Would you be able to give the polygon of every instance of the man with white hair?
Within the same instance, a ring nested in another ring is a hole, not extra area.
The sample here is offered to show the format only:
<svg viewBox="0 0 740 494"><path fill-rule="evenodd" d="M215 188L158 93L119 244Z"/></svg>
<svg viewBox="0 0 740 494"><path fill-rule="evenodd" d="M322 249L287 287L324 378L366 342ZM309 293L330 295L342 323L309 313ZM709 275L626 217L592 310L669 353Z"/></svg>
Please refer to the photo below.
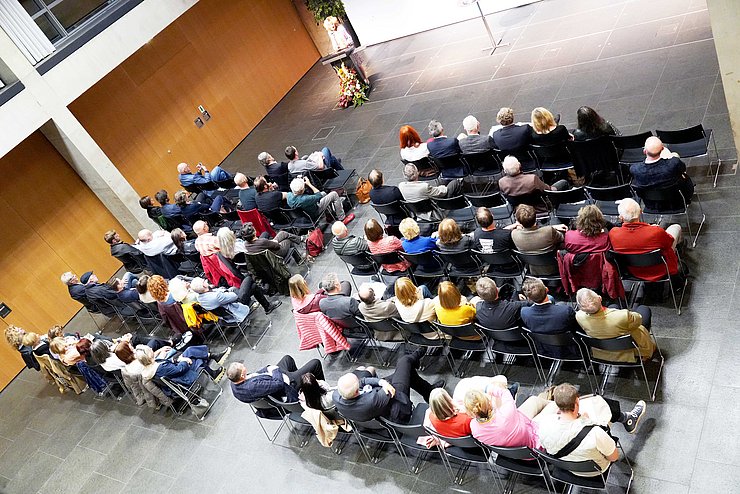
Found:
<svg viewBox="0 0 740 494"><path fill-rule="evenodd" d="M346 225L341 220L333 223L331 231L334 236L333 241L333 246L334 250L337 255L357 255L363 253L369 253L369 246L364 238L351 235Z"/></svg>
<svg viewBox="0 0 740 494"><path fill-rule="evenodd" d="M602 297L592 290L587 288L582 288L577 291L576 300L580 309L576 313L576 319L581 328L591 337L603 339L614 338L629 334L638 346L640 356L645 360L650 360L656 347L655 342L650 334L651 312L649 307L639 305L633 306L632 310L626 309L620 309L615 305L608 308L602 306ZM621 362L635 362L638 355L637 350L611 351L605 351L598 349L593 349L593 356L597 358Z"/></svg>
<svg viewBox="0 0 740 494"><path fill-rule="evenodd" d="M287 203L289 207L302 210L308 214L314 220L319 218L327 209L332 208L332 213L336 219L346 224L352 221L356 217L352 213L345 215L343 204L341 199L336 191L332 191L327 194L318 190L310 181L308 177L293 179L290 183L291 192L287 195ZM306 194L306 186L310 189L311 193Z"/></svg>
<svg viewBox="0 0 740 494"><path fill-rule="evenodd" d="M410 396L411 388L419 393L427 403L429 399L429 395L433 389L444 387L446 381L440 380L431 384L418 375L417 371L421 358L427 353L423 347L412 354L401 357L398 361L395 372L386 378L368 377L359 378L355 373L349 373L344 375L339 379L337 389L333 394L332 398L339 412L346 418L356 421L368 421L380 417L384 417L396 423L408 423L411 417L413 405Z"/></svg>
<svg viewBox="0 0 740 494"><path fill-rule="evenodd" d="M263 151L259 154L257 158L260 164L265 167L265 170L267 174L277 185L281 191L286 192L289 190L289 171L287 162L277 162L271 154Z"/></svg>
<svg viewBox="0 0 740 494"><path fill-rule="evenodd" d="M319 171L331 168L335 170L344 170L341 164L341 160L332 155L328 147L324 147L321 151L315 151L308 156L301 158L295 146L287 146L285 152L285 156L289 159L288 166L289 173L297 173L305 171Z"/></svg>
<svg viewBox="0 0 740 494"><path fill-rule="evenodd" d="M231 175L219 166L214 167L210 173L207 168L202 163L198 163L196 167L196 173L193 173L188 163L182 163L178 164L177 168L180 184L184 187L207 184L214 181L227 180L231 178Z"/></svg>
<svg viewBox="0 0 740 494"><path fill-rule="evenodd" d="M481 153L489 151L494 147L492 138L489 135L480 135L480 123L473 115L468 115L463 121L463 126L467 135L466 137L458 139L459 146L463 154L468 154Z"/></svg>
<svg viewBox="0 0 740 494"><path fill-rule="evenodd" d="M609 232L609 237L613 250L620 253L631 254L645 253L659 249L666 261L670 275L675 275L679 273L678 257L675 250L676 246L682 241L682 234L681 225L673 224L664 229L656 225L651 225L640 221L642 211L639 204L631 198L616 201L622 227L612 228ZM657 281L665 277L665 267L661 265L638 267L629 266L629 271L632 275L646 281Z"/></svg>
<svg viewBox="0 0 740 494"><path fill-rule="evenodd" d="M240 204L242 210L247 211L257 208L256 198L257 192L255 188L249 186L248 180L247 176L242 173L237 173L234 177L234 182L238 191L238 195Z"/></svg>
<svg viewBox="0 0 740 494"><path fill-rule="evenodd" d="M635 163L630 166L630 172L632 176L632 186L643 188L662 188L677 185L688 204L694 192L694 185L687 173L686 165L679 157L677 153L670 152L658 137L652 136L645 141L644 152L646 158L643 163Z"/></svg>
<svg viewBox="0 0 740 494"><path fill-rule="evenodd" d="M173 242L169 232L162 230L153 231L144 229L138 232L138 239L133 246L146 256L154 257L161 254L170 255L177 253L177 249Z"/></svg>
<svg viewBox="0 0 740 494"><path fill-rule="evenodd" d="M418 168L414 164L410 163L405 165L403 171L406 181L400 182L398 186L405 201L410 202L417 202L433 198L444 197L455 197L462 194L463 190L462 179L455 179L451 181L446 185L440 185L434 186L426 181L420 181ZM423 213L418 216L425 220L429 220L433 219L431 213Z"/></svg>
<svg viewBox="0 0 740 494"><path fill-rule="evenodd" d="M528 173L526 174L521 172L521 164L515 156L510 155L505 157L503 164L503 168L505 175L500 179L498 183L500 191L507 197L516 197L534 194L535 192L547 190L565 190L569 187L567 180L560 180L556 182L551 186L544 183L536 173ZM541 204L531 204L541 209L545 205Z"/></svg>
<svg viewBox="0 0 740 494"><path fill-rule="evenodd" d="M99 313L100 309L86 297L85 284L81 283L77 275L71 272L66 272L61 275L61 282L66 285L71 298L85 306L89 312Z"/></svg>
<svg viewBox="0 0 740 494"><path fill-rule="evenodd" d="M443 158L461 154L461 150L457 138L450 138L444 135L444 130L442 124L436 120L431 120L428 126L429 134L433 139L427 143L427 147L431 156L437 158Z"/></svg>
<svg viewBox="0 0 740 494"><path fill-rule="evenodd" d="M324 290L327 296L319 301L319 305L320 311L339 326L344 329L354 330L360 328L360 325L354 317L362 315L359 309L359 302L343 290L342 284L335 273L330 272L325 275L320 284L320 288Z"/></svg>

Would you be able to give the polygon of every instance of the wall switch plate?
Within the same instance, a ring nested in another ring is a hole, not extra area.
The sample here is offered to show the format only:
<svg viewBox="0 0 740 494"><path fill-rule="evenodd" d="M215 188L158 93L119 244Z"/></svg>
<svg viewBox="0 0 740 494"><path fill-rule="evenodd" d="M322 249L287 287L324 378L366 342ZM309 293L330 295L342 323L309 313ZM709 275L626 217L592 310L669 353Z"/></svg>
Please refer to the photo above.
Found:
<svg viewBox="0 0 740 494"><path fill-rule="evenodd" d="M195 124L197 128L201 128L204 126L204 122L202 118L201 120L201 117L197 117L194 121Z"/></svg>

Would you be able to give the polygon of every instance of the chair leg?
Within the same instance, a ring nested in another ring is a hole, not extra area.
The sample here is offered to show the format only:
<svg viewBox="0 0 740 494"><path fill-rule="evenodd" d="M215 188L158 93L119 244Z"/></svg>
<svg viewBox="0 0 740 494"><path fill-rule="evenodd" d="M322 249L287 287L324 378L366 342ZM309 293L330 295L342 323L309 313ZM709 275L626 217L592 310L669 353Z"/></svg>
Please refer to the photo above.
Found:
<svg viewBox="0 0 740 494"><path fill-rule="evenodd" d="M715 173L713 184L713 188L716 188L718 179L719 172L721 167L722 161L719 156L717 149L715 137L712 131L711 139L714 151L715 156L717 159L717 169ZM711 173L711 160L707 152L707 158L709 162L709 170Z"/></svg>

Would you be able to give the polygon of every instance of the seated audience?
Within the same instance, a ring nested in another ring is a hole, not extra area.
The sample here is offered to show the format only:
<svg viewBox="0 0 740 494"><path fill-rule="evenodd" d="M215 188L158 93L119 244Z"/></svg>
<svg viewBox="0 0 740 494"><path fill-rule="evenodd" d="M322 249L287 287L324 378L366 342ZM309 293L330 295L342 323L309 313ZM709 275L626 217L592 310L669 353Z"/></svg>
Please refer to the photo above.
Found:
<svg viewBox="0 0 740 494"><path fill-rule="evenodd" d="M162 276L156 275L148 277L146 288L151 297L157 302L158 311L165 325L174 331L181 334L186 333L189 329L184 318L182 309L171 294L166 280Z"/></svg>
<svg viewBox="0 0 740 494"><path fill-rule="evenodd" d="M563 232L567 230L567 225L543 226L538 226L535 209L531 205L521 204L516 208L515 216L521 227L512 231L512 240L517 250L524 253L531 254L540 254L553 251L559 249L563 241ZM551 269L541 266L531 266L530 271L532 275L540 276L547 275L553 275L558 273L558 269L556 265Z"/></svg>
<svg viewBox="0 0 740 494"><path fill-rule="evenodd" d="M317 188L313 186L308 177L293 179L290 183L291 192L287 195L287 203L289 207L301 210L305 212L313 219L317 219L329 209L336 219L346 224L350 222L354 219L355 215L351 213L345 216L345 213L342 200L335 190L328 193L320 192ZM310 189L311 193L306 194L306 187Z"/></svg>
<svg viewBox="0 0 740 494"><path fill-rule="evenodd" d="M476 211L476 220L479 226L472 234L473 244L473 248L480 250L480 252L487 253L497 252L514 248L511 231L516 227L516 223L501 229L496 228L493 216L490 210L484 207L479 207Z"/></svg>
<svg viewBox="0 0 740 494"><path fill-rule="evenodd" d="M210 311L223 307L226 312L225 321L229 323L243 322L248 316L250 312L251 297L254 296L267 315L281 305L280 301L270 303L259 286L250 277L246 277L239 289L234 288L226 289L222 287L212 287L207 280L200 278L194 278L190 283L190 289L196 293L198 303L205 309Z"/></svg>
<svg viewBox="0 0 740 494"><path fill-rule="evenodd" d="M147 304L155 303L157 302L153 297L149 291L148 288L149 275L144 275L139 277L137 281L136 289L139 294L139 299L142 303Z"/></svg>
<svg viewBox="0 0 740 494"><path fill-rule="evenodd" d="M475 319L477 323L488 329L499 330L520 326L522 324L521 313L521 309L530 305L530 303L524 300L512 301L514 300L503 300L499 298L499 290L494 280L488 277L481 277L476 282L476 294L481 300L476 305Z"/></svg>
<svg viewBox="0 0 740 494"><path fill-rule="evenodd" d="M399 230L404 238L402 241L402 251L413 254L426 252L436 250L437 246L436 240L430 237L421 236L418 223L412 218L404 218L399 225Z"/></svg>
<svg viewBox="0 0 740 494"><path fill-rule="evenodd" d="M286 355L275 365L268 365L249 374L244 364L237 362L231 363L227 371L227 377L231 381L230 386L235 399L245 403L252 403L269 396L290 403L298 401L298 393L303 374L312 373L317 379L324 380L324 374L320 359L312 359L299 369L291 356Z"/></svg>
<svg viewBox="0 0 740 494"><path fill-rule="evenodd" d="M337 388L331 387L324 379L317 379L313 373L307 372L302 375L299 390L299 401L307 408L320 411L327 411L334 408L334 404L332 400L332 392Z"/></svg>
<svg viewBox="0 0 740 494"><path fill-rule="evenodd" d="M187 234L181 229L177 228L170 231L170 236L173 244L177 250L177 253L185 255L195 255L199 253L195 247L195 239L188 239Z"/></svg>
<svg viewBox="0 0 740 494"><path fill-rule="evenodd" d="M144 255L153 257L161 254L170 255L177 253L177 249L173 242L170 234L164 230L158 230L154 232L148 229L144 229L138 232L138 239L134 246L137 249Z"/></svg>
<svg viewBox="0 0 740 494"><path fill-rule="evenodd" d="M501 150L505 153L516 154L526 150L530 142L532 128L527 124L518 125L514 123L514 113L512 108L504 107L499 110L496 117L499 126L492 127L490 134L497 149Z"/></svg>
<svg viewBox="0 0 740 494"><path fill-rule="evenodd" d="M135 347L131 345L130 341L122 340L114 347L115 357L124 364L121 373L124 383L130 391L136 404L140 406L145 403L151 408L158 409L162 406L170 406L173 400L163 392L161 388L149 380L144 381L143 376L144 366L135 357Z"/></svg>
<svg viewBox="0 0 740 494"><path fill-rule="evenodd" d="M604 136L616 135L617 131L613 125L602 117L593 109L587 106L582 106L577 111L577 121L578 127L573 133L574 141L583 141L593 139Z"/></svg>
<svg viewBox="0 0 740 494"><path fill-rule="evenodd" d="M85 286L85 297L99 308L104 315L111 317L117 315L115 309L111 306L116 306L121 315L126 316L134 316L134 310L121 304L119 301L118 293L112 288L108 284L100 283L97 277L92 271L88 271L81 276L80 281Z"/></svg>
<svg viewBox="0 0 740 494"><path fill-rule="evenodd" d="M139 266L145 266L145 260L141 252L133 246L122 241L119 234L114 230L109 230L104 235L104 239L110 246L111 257L112 256L117 258L122 256L129 255L134 257ZM130 267L126 267L127 271L131 271Z"/></svg>
<svg viewBox="0 0 740 494"><path fill-rule="evenodd" d="M439 251L443 253L463 253L467 252L476 246L472 237L468 235L463 235L456 221L450 218L443 219L438 228L438 235L437 246ZM472 256L466 261L455 262L454 267L461 271L476 272L480 272L480 268Z"/></svg>
<svg viewBox="0 0 740 494"><path fill-rule="evenodd" d="M196 249L200 254L201 256L206 257L218 253L220 249L218 238L210 232L209 226L206 222L201 220L202 221L196 221L193 225L193 230L197 237L194 244Z"/></svg>
<svg viewBox="0 0 740 494"><path fill-rule="evenodd" d="M263 212L276 210L284 206L286 202L288 194L278 189L278 185L274 183L270 183L262 176L257 176L254 181L254 188L256 191L255 202L258 209Z"/></svg>
<svg viewBox="0 0 740 494"><path fill-rule="evenodd" d="M504 383L497 382L488 386L486 393L476 390L469 390L465 396L465 408L467 412L473 419L470 426L473 437L486 445L505 447L520 447L539 448L536 425L523 413L517 409L515 399Z"/></svg>
<svg viewBox="0 0 740 494"><path fill-rule="evenodd" d="M525 327L534 333L551 334L559 334L569 332L575 332L578 328L574 310L570 305L562 303L554 303L548 296L548 290L540 279L529 277L523 283L522 291L533 305L521 308L521 318ZM568 347L559 347L537 343L538 353L557 358L580 358L581 354L575 343Z"/></svg>
<svg viewBox="0 0 740 494"><path fill-rule="evenodd" d="M385 185L382 171L375 169L368 174L368 179L372 187L369 193L370 198L373 204L380 205L384 205L399 201L403 201L404 197L399 188L393 185ZM392 225L398 225L405 216L393 215L386 215L386 223Z"/></svg>
<svg viewBox="0 0 740 494"><path fill-rule="evenodd" d="M264 232L258 238L254 226L251 222L247 222L242 228L240 232L240 237L244 242L244 248L247 253L257 253L268 250L274 253L279 257L288 260L286 259L292 248L296 262L302 262L303 260L298 251L297 247L304 244L304 240L296 235L290 233L286 231L278 231L274 238L270 240L268 232Z"/></svg>
<svg viewBox="0 0 740 494"><path fill-rule="evenodd" d="M360 301L358 308L364 319L370 322L376 322L400 316L394 302L391 300L382 300L383 293L377 294L371 285L366 283L361 285L358 293Z"/></svg>
<svg viewBox="0 0 740 494"><path fill-rule="evenodd" d="M257 208L256 198L257 192L256 188L250 187L246 175L238 172L234 177L234 181L237 189L238 189L239 202L242 210L247 211Z"/></svg>
<svg viewBox="0 0 740 494"><path fill-rule="evenodd" d="M568 188L568 182L565 180L560 180L556 182L551 186L543 182L536 173L531 173L525 174L521 172L521 164L516 157L510 155L505 157L503 164L503 168L505 175L498 182L499 188L502 194L508 198L514 198L532 195L539 191L550 190L564 190ZM546 207L540 199L536 204L542 212L546 211Z"/></svg>
<svg viewBox="0 0 740 494"><path fill-rule="evenodd" d="M179 208L179 212L184 218L190 222L197 220L197 215L206 214L212 211L215 212L219 212L223 203L223 196L215 197L210 206L208 204L199 202L194 202L190 200L190 194L184 190L180 190L174 194L175 207ZM189 225L185 225L190 229L193 228Z"/></svg>
<svg viewBox="0 0 740 494"><path fill-rule="evenodd" d="M309 171L319 171L327 169L342 170L341 160L333 156L329 148L325 147L320 151L316 151L305 157L300 158L297 149L293 146L288 146L285 150L285 155L288 159L288 169L290 173L297 173Z"/></svg>
<svg viewBox="0 0 740 494"><path fill-rule="evenodd" d="M277 162L273 157L273 156L266 152L261 152L257 158L260 164L264 166L268 176L275 178L285 175L289 173L288 163L284 162Z"/></svg>
<svg viewBox="0 0 740 494"><path fill-rule="evenodd" d="M567 251L575 254L584 253L605 252L611 248L606 222L600 209L595 205L586 205L579 210L575 221L576 229L566 231L564 237L564 246Z"/></svg>
<svg viewBox="0 0 740 494"><path fill-rule="evenodd" d="M576 314L576 319L581 328L591 337L604 339L613 338L629 334L638 346L640 356L645 360L649 360L655 351L656 345L649 331L651 320L651 312L649 307L637 304L630 309L620 309L615 306L607 308L602 306L602 297L588 288L580 288L575 296L580 309ZM598 349L591 350L595 358L624 362L635 362L638 355L637 350L628 350L611 352Z"/></svg>
<svg viewBox="0 0 740 494"><path fill-rule="evenodd" d="M541 107L538 107L532 110L531 117L531 122L530 143L534 145L546 146L558 144L573 139L565 126L556 123L555 118L549 110Z"/></svg>
<svg viewBox="0 0 740 494"><path fill-rule="evenodd" d="M435 305L435 310L438 322L445 325L452 326L467 324L473 322L476 313L476 309L474 305L469 303L452 282L448 281L443 281L438 286L438 297L434 299ZM481 339L478 337L467 337L464 339Z"/></svg>
<svg viewBox="0 0 740 494"><path fill-rule="evenodd" d="M344 223L340 221L335 221L332 226L332 233L334 237L332 241L334 250L337 255L350 255L352 256L370 252L366 240L363 238L349 234L349 231Z"/></svg>
<svg viewBox="0 0 740 494"><path fill-rule="evenodd" d="M66 285L71 298L85 306L89 312L93 312L95 313L100 312L100 309L92 302L87 298L85 291L85 284L81 283L77 275L71 272L66 272L61 275L61 282Z"/></svg>
<svg viewBox="0 0 740 494"><path fill-rule="evenodd" d="M398 361L395 372L386 379L374 377L364 377L360 378L354 373L345 374L339 379L337 388L332 397L338 411L346 418L356 421L368 421L380 417L384 417L396 423L406 424L410 420L413 406L410 396L411 389L420 394L424 400L428 402L430 393L434 388L444 387L444 380L430 384L418 375L417 370L421 359L426 351L423 347L412 354L402 356Z"/></svg>
<svg viewBox="0 0 740 494"><path fill-rule="evenodd" d="M463 121L463 126L467 135L463 138L458 138L458 143L462 153L467 154L483 153L492 150L494 146L492 138L489 135L480 135L480 123L473 115L468 115Z"/></svg>
<svg viewBox="0 0 740 494"><path fill-rule="evenodd" d="M91 343L86 337L76 341L67 339L60 337L52 339L49 345L50 352L58 356L58 359L66 366L72 366L77 363L85 360L84 354L89 352L89 350Z"/></svg>
<svg viewBox="0 0 740 494"><path fill-rule="evenodd" d="M116 278L109 283L109 287L116 292L119 300L125 303L138 303L139 299L139 295L136 286L138 282L138 278L130 273L126 272L122 278Z"/></svg>
<svg viewBox="0 0 740 494"><path fill-rule="evenodd" d="M227 347L223 352L212 353L207 345L188 346L180 355L165 346L156 353L151 347L144 345L137 345L135 352L135 358L143 365L142 376L145 382L157 378L166 378L171 381L182 386L189 387L194 383L202 369L218 382L225 372L222 366L231 351L231 347ZM216 369L212 369L209 364L212 359L216 364ZM169 388L163 388L165 394L171 395Z"/></svg>
<svg viewBox="0 0 740 494"><path fill-rule="evenodd" d="M687 203L690 203L694 192L694 185L687 173L686 165L680 158L677 153L672 153L666 148L658 137L652 136L646 140L644 150L646 157L643 163L635 163L630 166L630 173L632 177L632 185L641 188L662 188L677 185ZM655 206L648 201L646 205Z"/></svg>
<svg viewBox="0 0 740 494"><path fill-rule="evenodd" d="M152 200L150 196L142 196L139 201L141 208L146 210L148 217L158 223L158 218L162 215L160 207L154 206Z"/></svg>
<svg viewBox="0 0 740 494"><path fill-rule="evenodd" d="M319 300L319 307L321 312L343 329L357 329L361 326L354 317L361 316L358 300L350 296L343 289L339 279L335 273L329 272L324 277L321 282L320 286L327 296Z"/></svg>
<svg viewBox="0 0 740 494"><path fill-rule="evenodd" d="M399 239L391 235L385 235L384 230L378 221L374 219L369 219L364 226L365 235L367 239L368 248L372 254L382 254L403 251L402 243ZM407 270L410 266L409 261L402 260L398 262L389 264L383 264L382 266L388 273L403 272Z"/></svg>
<svg viewBox="0 0 740 494"><path fill-rule="evenodd" d="M457 139L448 137L444 135L444 129L441 123L436 120L431 120L428 126L429 135L432 137L427 143L427 147L431 156L437 158L443 158L461 154L461 150Z"/></svg>
<svg viewBox="0 0 740 494"><path fill-rule="evenodd" d="M471 417L462 409L457 407L448 393L444 388L436 388L431 391L429 398L429 407L426 418L433 429L442 436L454 438L467 436L471 435Z"/></svg>
<svg viewBox="0 0 740 494"><path fill-rule="evenodd" d="M435 303L432 299L432 295L426 286L422 285L418 287L407 277L401 277L396 280L394 287L394 295L393 300L399 313L400 319L406 322L411 322L436 321L436 316ZM425 334L429 338L436 338L437 332Z"/></svg>
<svg viewBox="0 0 740 494"><path fill-rule="evenodd" d="M418 133L412 126L405 125L400 128L399 134L400 144L400 153L401 159L411 163L426 157L429 155L429 151L427 147L427 143L422 142L420 135Z"/></svg>
<svg viewBox="0 0 740 494"><path fill-rule="evenodd" d="M179 183L185 188L195 185L204 185L216 181L226 180L232 177L219 166L214 167L211 173L202 163L198 163L196 167L196 173L193 173L187 163L180 163L177 168ZM204 192L207 196L213 196L216 191L212 190Z"/></svg>
<svg viewBox="0 0 740 494"><path fill-rule="evenodd" d="M451 181L446 185L438 185L434 186L425 181L419 181L419 172L415 164L406 164L403 171L406 181L398 183L398 187L402 194L405 201L413 203L439 197L445 197L449 198L461 195L463 190L462 179L456 179ZM432 219L432 213L423 213L418 215L421 219L428 220Z"/></svg>
<svg viewBox="0 0 740 494"><path fill-rule="evenodd" d="M32 353L36 356L46 355L51 356L49 345L49 341L46 335L43 336L33 332L28 332L23 335L21 345L31 349ZM16 349L20 346L20 345L16 345Z"/></svg>
<svg viewBox="0 0 740 494"><path fill-rule="evenodd" d="M289 291L292 305L294 311L304 314L315 312L320 312L319 301L327 296L321 288L317 293L312 293L302 275L296 274L291 277L288 282ZM347 289L344 291L340 290L340 292L348 296L351 292L351 285L347 282L342 282L347 284L343 288Z"/></svg>
<svg viewBox="0 0 740 494"><path fill-rule="evenodd" d="M670 275L677 275L679 271L678 257L675 250L677 246L682 240L682 234L681 225L673 224L664 229L659 226L649 224L639 221L642 213L640 206L635 200L629 198L617 201L620 219L623 223L621 227L612 228L609 232L609 237L613 250L620 253L631 254L645 253L659 249L667 264ZM656 281L665 277L665 267L661 264L660 265L641 267L629 267L629 272L634 276L647 281Z"/></svg>

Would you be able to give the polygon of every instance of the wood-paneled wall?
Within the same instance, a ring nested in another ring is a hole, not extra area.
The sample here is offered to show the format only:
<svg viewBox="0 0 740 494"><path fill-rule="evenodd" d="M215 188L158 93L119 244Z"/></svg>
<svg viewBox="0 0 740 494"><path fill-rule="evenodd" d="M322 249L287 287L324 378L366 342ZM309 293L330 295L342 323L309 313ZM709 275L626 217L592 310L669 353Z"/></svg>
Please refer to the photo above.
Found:
<svg viewBox="0 0 740 494"><path fill-rule="evenodd" d="M0 284L0 300L9 305L13 311L3 322L44 334L54 324L65 324L82 306L70 298L67 289L60 281L60 275L68 270L80 274L88 270L94 270L100 279L106 279L122 265L110 256L109 246L103 241L103 233L109 229L116 229L125 238L126 234L122 227L44 136L38 130L0 160L0 173L3 177L0 187ZM6 343L3 336L0 345L0 390L24 367L19 354Z"/></svg>
<svg viewBox="0 0 740 494"><path fill-rule="evenodd" d="M200 161L212 166L222 161L307 71L319 56L290 0L202 0L70 105L70 109L138 192L151 195L163 186L171 190L178 187L176 165L183 161L194 164ZM198 105L203 105L213 117L199 130L194 124Z"/></svg>

